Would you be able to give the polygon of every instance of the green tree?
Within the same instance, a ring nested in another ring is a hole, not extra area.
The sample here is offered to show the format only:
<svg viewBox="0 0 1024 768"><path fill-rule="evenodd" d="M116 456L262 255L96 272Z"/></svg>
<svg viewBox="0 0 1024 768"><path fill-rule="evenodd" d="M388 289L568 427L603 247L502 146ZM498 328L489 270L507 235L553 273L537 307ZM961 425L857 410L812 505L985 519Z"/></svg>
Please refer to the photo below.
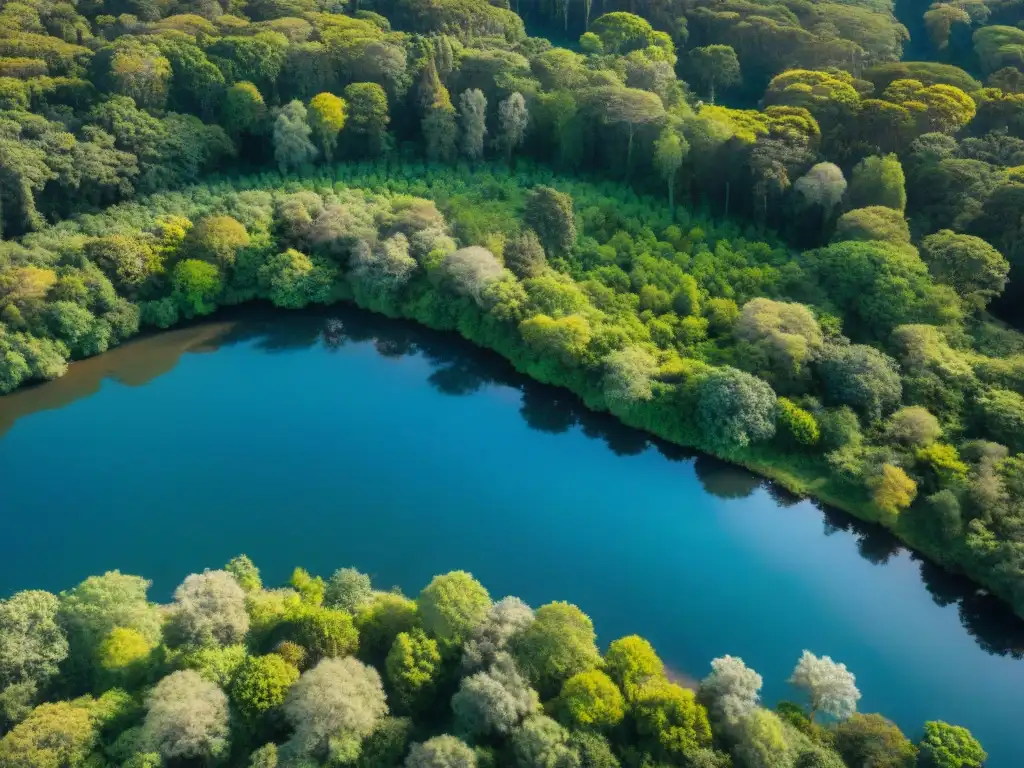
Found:
<svg viewBox="0 0 1024 768"><path fill-rule="evenodd" d="M921 757L925 766L932 768L982 768L988 756L980 744L967 729L940 721L930 721L925 723L924 734L919 745Z"/></svg>
<svg viewBox="0 0 1024 768"><path fill-rule="evenodd" d="M67 656L69 649L67 637L57 621L59 603L57 597L45 591L31 590L16 593L6 600L0 600L0 691L11 685L26 683L44 684L57 672L58 666Z"/></svg>
<svg viewBox="0 0 1024 768"><path fill-rule="evenodd" d="M838 405L849 405L871 421L877 420L894 409L901 399L902 387L896 361L871 347L860 345L826 347L819 365L819 373L829 400Z"/></svg>
<svg viewBox="0 0 1024 768"><path fill-rule="evenodd" d="M73 702L61 702L41 705L33 710L24 721L18 724L0 740L0 765L11 768L77 768L86 764L86 759L99 739L89 707L77 700Z"/></svg>
<svg viewBox="0 0 1024 768"><path fill-rule="evenodd" d="M514 153L524 142L529 121L529 114L524 97L517 91L511 94L498 104L498 121L499 129L497 137L497 143L503 150L507 161L511 162Z"/></svg>
<svg viewBox="0 0 1024 768"><path fill-rule="evenodd" d="M248 246L250 242L250 237L244 225L235 218L225 215L215 215L202 218L190 229L181 246L190 257L209 262L226 271L235 265L239 251Z"/></svg>
<svg viewBox="0 0 1024 768"><path fill-rule="evenodd" d="M216 308L216 300L221 294L223 287L220 271L215 265L195 259L187 259L176 264L172 276L173 298L186 318L212 313Z"/></svg>
<svg viewBox="0 0 1024 768"><path fill-rule="evenodd" d="M236 672L231 683L230 694L232 701L242 714L252 720L256 720L271 710L282 705L291 687L299 678L299 671L276 653L262 656L247 656Z"/></svg>
<svg viewBox="0 0 1024 768"><path fill-rule="evenodd" d="M746 767L753 768L788 768L793 765L794 754L783 723L774 712L761 708L757 708L739 722L737 729L738 742L734 752Z"/></svg>
<svg viewBox="0 0 1024 768"><path fill-rule="evenodd" d="M597 669L576 674L566 681L554 706L564 724L572 730L588 729L605 730L612 728L620 723L625 715L625 704L622 694L617 686L605 673Z"/></svg>
<svg viewBox="0 0 1024 768"><path fill-rule="evenodd" d="M221 110L220 122L228 134L236 138L244 134L259 135L266 131L268 111L262 95L257 87L251 82L241 81L233 84L226 89Z"/></svg>
<svg viewBox="0 0 1024 768"><path fill-rule="evenodd" d="M566 255L573 247L576 240L576 228L572 196L546 186L539 186L530 191L527 197L523 213L523 219L537 234L547 253L551 254Z"/></svg>
<svg viewBox="0 0 1024 768"><path fill-rule="evenodd" d="M483 92L478 89L469 89L461 93L459 107L459 118L461 133L461 151L471 162L482 158L484 150L484 141L487 133L486 122L487 101Z"/></svg>
<svg viewBox="0 0 1024 768"><path fill-rule="evenodd" d="M477 759L472 749L458 738L445 734L412 746L404 764L405 768L477 768Z"/></svg>
<svg viewBox="0 0 1024 768"><path fill-rule="evenodd" d="M712 106L715 102L717 88L726 88L741 83L740 64L735 50L729 45L714 44L706 46L693 48L689 53L689 63L694 77L709 94L709 100Z"/></svg>
<svg viewBox="0 0 1024 768"><path fill-rule="evenodd" d="M417 711L431 704L433 689L441 670L441 655L436 641L426 635L423 630L417 628L409 632L402 632L397 635L385 663L385 669L393 699L400 708L406 711Z"/></svg>
<svg viewBox="0 0 1024 768"><path fill-rule="evenodd" d="M486 589L470 574L463 571L454 571L447 574L434 577L428 586L424 588L417 599L418 610L424 629L437 639L443 648L451 648L462 644L469 636L472 629L484 620L491 606L491 599Z"/></svg>
<svg viewBox="0 0 1024 768"><path fill-rule="evenodd" d="M674 190L679 171L689 150L689 145L686 141L678 132L671 128L664 128L654 145L654 165L667 184L669 208L674 211Z"/></svg>
<svg viewBox="0 0 1024 768"><path fill-rule="evenodd" d="M510 648L519 668L544 699L548 699L556 695L567 680L577 674L594 669L600 664L600 655L595 644L596 636L590 618L575 606L564 602L555 602L539 607L535 613L535 620L511 639Z"/></svg>
<svg viewBox="0 0 1024 768"><path fill-rule="evenodd" d="M331 608L335 608L355 614L358 609L370 602L373 596L373 592L370 577L353 568L342 568L334 572L327 583L324 599L324 606Z"/></svg>
<svg viewBox="0 0 1024 768"><path fill-rule="evenodd" d="M387 127L389 122L388 103L387 96L383 88L377 83L352 83L344 89L344 98L348 106L347 130L365 139L369 154L374 155L380 154L384 150Z"/></svg>
<svg viewBox="0 0 1024 768"><path fill-rule="evenodd" d="M681 760L700 747L710 747L712 735L706 709L696 701L694 692L663 679L654 679L646 684L639 690L633 705L633 715L639 735L649 743L654 752L668 760Z"/></svg>
<svg viewBox="0 0 1024 768"><path fill-rule="evenodd" d="M871 206L884 206L903 212L906 207L907 198L903 168L896 154L890 154L883 157L875 156L864 158L854 168L848 191L851 208L861 208Z"/></svg>
<svg viewBox="0 0 1024 768"><path fill-rule="evenodd" d="M610 644L604 660L605 671L616 683L624 693L627 701L632 702L643 685L649 681L664 678L664 665L651 644L645 639L633 634L616 640Z"/></svg>
<svg viewBox="0 0 1024 768"><path fill-rule="evenodd" d="M931 274L938 281L952 286L960 296L976 307L984 308L987 303L1001 294L1006 285L1010 264L996 249L980 238L943 229L921 240L921 254Z"/></svg>

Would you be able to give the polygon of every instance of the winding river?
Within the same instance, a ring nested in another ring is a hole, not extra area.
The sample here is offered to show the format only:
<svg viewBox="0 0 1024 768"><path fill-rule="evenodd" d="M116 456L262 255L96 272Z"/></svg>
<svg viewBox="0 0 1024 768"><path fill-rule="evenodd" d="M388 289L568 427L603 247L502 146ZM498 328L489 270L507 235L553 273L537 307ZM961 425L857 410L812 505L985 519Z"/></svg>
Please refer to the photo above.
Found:
<svg viewBox="0 0 1024 768"><path fill-rule="evenodd" d="M573 398L520 377L501 360L449 336L342 307L320 314L249 311L134 341L101 357L75 364L65 378L0 398L0 487L4 513L0 553L0 597L25 587L61 590L92 574L115 568L151 577L154 597L165 601L183 576L246 551L271 583L283 581L295 564L325 575L344 564L369 572L381 588L397 585L414 595L433 574L460 568L473 572L495 595L516 594L535 605L555 599L574 601L593 617L602 645L623 634L644 634L679 675L700 678L717 655L740 655L764 676L767 702L793 695L785 680L803 648L842 660L858 675L863 711L883 711L916 738L925 719L942 719L969 727L990 751L989 768L1013 768L1024 764L1024 739L1019 722L1024 706L1024 627L1001 606L964 581L916 559L882 531L777 491L744 471L667 446L582 409Z"/></svg>

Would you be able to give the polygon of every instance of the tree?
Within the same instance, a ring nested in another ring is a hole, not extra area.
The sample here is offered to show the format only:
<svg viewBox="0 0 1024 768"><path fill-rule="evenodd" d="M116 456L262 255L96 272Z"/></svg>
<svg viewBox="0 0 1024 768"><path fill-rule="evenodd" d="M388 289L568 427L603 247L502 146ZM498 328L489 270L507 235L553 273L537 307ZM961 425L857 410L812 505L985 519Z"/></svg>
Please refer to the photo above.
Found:
<svg viewBox="0 0 1024 768"><path fill-rule="evenodd" d="M491 606L491 599L486 589L470 574L463 571L455 571L435 577L417 598L417 606L424 628L441 642L442 646L451 647L463 643L468 637L471 630L485 619Z"/></svg>
<svg viewBox="0 0 1024 768"><path fill-rule="evenodd" d="M441 672L441 655L436 641L429 637L421 629L417 628L409 632L403 632L398 634L386 659L385 668L393 699L399 707L407 711L413 711L430 704L434 686Z"/></svg>
<svg viewBox="0 0 1024 768"><path fill-rule="evenodd" d="M824 336L813 314L804 304L779 302L764 298L757 298L745 303L733 331L737 338L752 346L755 369L760 373L770 376L771 380L782 386L797 386L810 375L810 366L821 354L824 344Z"/></svg>
<svg viewBox="0 0 1024 768"><path fill-rule="evenodd" d="M823 213L823 227L830 217L833 211L840 203L847 189L847 183L841 169L833 163L824 162L815 164L809 171L798 179L793 186L795 191L801 195L804 205L809 207L815 205L821 208Z"/></svg>
<svg viewBox="0 0 1024 768"><path fill-rule="evenodd" d="M925 446L937 440L942 435L942 429L937 418L926 409L920 406L907 406L901 408L891 415L886 426L886 435L889 439L911 447Z"/></svg>
<svg viewBox="0 0 1024 768"><path fill-rule="evenodd" d="M233 576L225 571L206 571L202 574L192 574L175 590L169 630L177 642L191 646L219 645L224 646L239 642L245 637L249 627L249 619L245 604L245 594Z"/></svg>
<svg viewBox="0 0 1024 768"><path fill-rule="evenodd" d="M514 151L521 146L524 140L529 121L529 115L524 97L517 90L498 104L498 120L499 130L496 143L503 149L507 161L511 163Z"/></svg>
<svg viewBox="0 0 1024 768"><path fill-rule="evenodd" d="M640 347L632 346L609 353L604 359L605 369L603 384L605 397L609 402L626 405L649 400L653 397L652 381L658 370L657 362L652 355Z"/></svg>
<svg viewBox="0 0 1024 768"><path fill-rule="evenodd" d="M566 681L554 706L559 718L569 728L573 730L593 729L598 730L607 730L620 723L625 715L625 704L622 694L617 686L605 673L598 670L591 670L574 675Z"/></svg>
<svg viewBox="0 0 1024 768"><path fill-rule="evenodd" d="M482 91L478 89L470 89L463 92L460 98L459 111L459 117L462 136L462 152L469 160L474 161L482 158L486 133L486 115L487 101Z"/></svg>
<svg viewBox="0 0 1024 768"><path fill-rule="evenodd" d="M370 577L352 568L342 568L334 572L328 582L324 597L324 606L331 608L336 608L354 614L361 607L369 602L373 595Z"/></svg>
<svg viewBox="0 0 1024 768"><path fill-rule="evenodd" d="M476 768L477 760L474 751L462 741L453 736L445 734L412 746L404 764L405 768Z"/></svg>
<svg viewBox="0 0 1024 768"><path fill-rule="evenodd" d="M260 577L259 570L245 554L233 557L223 569L233 576L246 594L260 591L263 585Z"/></svg>
<svg viewBox="0 0 1024 768"><path fill-rule="evenodd" d="M501 264L493 254L485 248L478 246L470 246L456 251L447 255L441 265L441 270L457 294L471 297L480 307L485 305L484 292L489 285L501 279L505 273Z"/></svg>
<svg viewBox="0 0 1024 768"><path fill-rule="evenodd" d="M292 753L300 755L324 754L329 749L346 752L373 731L377 723L389 711L379 674L373 669L349 657L337 659L325 659L312 669L304 673L290 690L284 705L285 715L294 728L293 735L287 746Z"/></svg>
<svg viewBox="0 0 1024 768"><path fill-rule="evenodd" d="M835 662L828 656L818 657L805 649L788 682L807 692L810 703L809 715L812 721L818 712L823 712L839 720L849 719L856 711L856 702L862 697L855 685L854 675L847 670L845 664Z"/></svg>
<svg viewBox="0 0 1024 768"><path fill-rule="evenodd" d="M1011 390L994 388L984 391L977 400L979 421L988 436L1001 443L1008 446L1015 452L1024 451L1024 397Z"/></svg>
<svg viewBox="0 0 1024 768"><path fill-rule="evenodd" d="M537 235L532 229L524 228L506 241L503 251L503 257L505 266L521 279L535 277L543 273L547 265L546 255Z"/></svg>
<svg viewBox="0 0 1024 768"><path fill-rule="evenodd" d="M634 137L637 127L661 121L665 115L663 102L657 95L649 91L632 88L614 87L603 88L596 94L599 116L603 121L613 124L622 124L626 126L628 140L627 144L626 165L627 174L632 170Z"/></svg>
<svg viewBox="0 0 1024 768"><path fill-rule="evenodd" d="M57 597L45 591L31 590L16 593L6 600L0 600L0 691L12 685L28 683L43 685L57 672L59 664L67 657L69 649L67 637L57 621L59 601Z"/></svg>
<svg viewBox="0 0 1024 768"><path fill-rule="evenodd" d="M960 296L976 307L983 309L988 302L1002 293L1006 285L1010 266L1008 261L986 241L974 236L955 233L947 228L926 237L921 242L921 254L932 276L938 281L952 286Z"/></svg>
<svg viewBox="0 0 1024 768"><path fill-rule="evenodd" d="M684 159L689 152L689 145L686 141L677 131L670 127L666 127L662 131L654 146L654 164L667 184L669 208L674 211L674 189L679 170L682 166Z"/></svg>
<svg viewBox="0 0 1024 768"><path fill-rule="evenodd" d="M576 239L576 229L572 196L546 186L534 187L527 197L523 213L523 221L536 232L546 252L561 255L567 254L574 246Z"/></svg>
<svg viewBox="0 0 1024 768"><path fill-rule="evenodd" d="M351 616L344 611L320 607L305 607L299 611L293 622L295 636L299 643L305 647L310 654L314 662L326 657L337 657L354 653L358 647L359 637Z"/></svg>
<svg viewBox="0 0 1024 768"><path fill-rule="evenodd" d="M116 626L107 636L100 645L97 651L96 663L106 675L108 681L127 687L137 684L146 672L146 668L155 645L136 630Z"/></svg>
<svg viewBox="0 0 1024 768"><path fill-rule="evenodd" d="M400 766L407 752L413 729L413 722L408 718L386 717L379 720L373 732L364 740L356 766L360 768L376 768L380 766Z"/></svg>
<svg viewBox="0 0 1024 768"><path fill-rule="evenodd" d="M185 259L174 266L171 282L173 291L172 296L186 318L212 313L216 308L216 299L223 291L223 283L219 269L214 265L195 259Z"/></svg>
<svg viewBox="0 0 1024 768"><path fill-rule="evenodd" d="M59 768L83 766L98 740L98 736L90 708L79 700L75 702L61 702L41 705L35 709L0 740L0 764L7 768Z"/></svg>
<svg viewBox="0 0 1024 768"><path fill-rule="evenodd" d="M242 714L252 721L283 704L291 687L299 678L299 670L287 662L278 653L261 656L247 656L236 672L231 683L230 695L232 700Z"/></svg>
<svg viewBox="0 0 1024 768"><path fill-rule="evenodd" d="M702 380L698 386L697 420L709 442L723 449L746 447L749 443L771 438L775 431L776 396L771 387L763 381L740 370L726 366L715 369Z"/></svg>
<svg viewBox="0 0 1024 768"><path fill-rule="evenodd" d="M129 292L143 284L147 279L161 268L160 259L148 242L138 237L131 237L124 235L112 235L93 240L86 244L85 251L89 258L96 263L121 291Z"/></svg>
<svg viewBox="0 0 1024 768"><path fill-rule="evenodd" d="M668 760L678 760L697 749L710 746L712 734L706 709L696 701L694 692L663 679L655 679L648 682L639 690L633 705L633 714L638 732L642 738L648 741L655 752Z"/></svg>
<svg viewBox="0 0 1024 768"><path fill-rule="evenodd" d="M852 240L867 241L879 241L908 246L910 245L910 233L908 224L902 213L886 206L869 206L848 211L839 218L832 241Z"/></svg>
<svg viewBox="0 0 1024 768"><path fill-rule="evenodd" d="M874 421L893 410L902 397L902 386L896 361L871 347L859 345L825 347L819 366L819 371L827 397L835 404L848 405L858 411L870 421Z"/></svg>
<svg viewBox="0 0 1024 768"><path fill-rule="evenodd" d="M415 602L401 595L390 593L376 593L372 599L357 610L355 621L359 634L358 639L361 659L382 666L398 632L411 631L419 622L417 607Z"/></svg>
<svg viewBox="0 0 1024 768"><path fill-rule="evenodd" d="M146 697L147 714L143 726L142 741L152 751L157 752L166 760L182 759L199 760L218 757L227 751L229 734L227 697L221 689L191 669L172 673L160 681Z"/></svg>
<svg viewBox="0 0 1024 768"><path fill-rule="evenodd" d="M557 694L566 680L579 673L596 668L600 662L600 655L595 644L596 636L590 618L575 606L564 602L552 602L537 609L534 621L511 638L510 648L519 668L544 699L550 698Z"/></svg>
<svg viewBox="0 0 1024 768"><path fill-rule="evenodd" d="M282 173L302 168L316 157L317 151L310 138L313 131L307 121L307 109L299 100L293 100L278 111L274 122L273 137L275 159Z"/></svg>
<svg viewBox="0 0 1024 768"><path fill-rule="evenodd" d="M457 139L456 112L448 90L441 81L431 61L426 71L426 79L423 85L423 114L421 125L427 158L432 161L450 161L455 158Z"/></svg>
<svg viewBox="0 0 1024 768"><path fill-rule="evenodd" d="M793 754L783 723L775 713L762 708L756 708L737 724L737 743L735 753L747 768L788 768L793 765Z"/></svg>
<svg viewBox="0 0 1024 768"><path fill-rule="evenodd" d="M233 217L225 215L203 216L189 231L184 240L182 247L191 257L209 262L224 270L234 266L239 251L249 245L250 237L244 225Z"/></svg>
<svg viewBox="0 0 1024 768"><path fill-rule="evenodd" d="M715 102L717 87L726 88L741 83L740 64L735 51L731 46L716 44L692 49L689 53L690 66L694 76L709 93L709 100L712 106Z"/></svg>
<svg viewBox="0 0 1024 768"><path fill-rule="evenodd" d="M598 36L603 52L611 54L623 54L633 50L645 49L652 45L656 33L648 21L632 13L620 12L605 13L593 22L589 33Z"/></svg>
<svg viewBox="0 0 1024 768"><path fill-rule="evenodd" d="M473 674L463 679L457 693L452 697L451 704L458 732L474 737L492 735L507 736L528 716L539 709L539 699L537 694L520 675L510 655L500 651L488 669Z"/></svg>
<svg viewBox="0 0 1024 768"><path fill-rule="evenodd" d="M762 686L762 677L744 664L743 660L737 657L725 656L711 660L712 672L701 682L698 693L698 699L707 707L711 721L729 728L734 728L758 707L760 691Z"/></svg>
<svg viewBox="0 0 1024 768"><path fill-rule="evenodd" d="M820 438L820 429L816 419L812 414L798 406L787 398L781 397L777 401L778 410L776 416L778 431L798 446L809 446L816 445Z"/></svg>
<svg viewBox="0 0 1024 768"><path fill-rule="evenodd" d="M375 83L354 83L347 86L344 91L344 98L348 106L347 129L357 135L365 137L370 155L379 154L384 149L386 132L389 120L387 96L383 88Z"/></svg>
<svg viewBox="0 0 1024 768"><path fill-rule="evenodd" d="M252 82L242 81L233 84L226 89L221 110L221 124L230 135L236 138L244 134L253 135L261 135L266 129L268 111L259 89Z"/></svg>
<svg viewBox="0 0 1024 768"><path fill-rule="evenodd" d="M631 703L647 681L664 678L664 665L649 642L645 639L634 634L616 640L610 644L604 660L605 671L613 679L623 692L627 701Z"/></svg>
<svg viewBox="0 0 1024 768"><path fill-rule="evenodd" d="M967 729L940 721L930 721L925 723L924 734L919 745L920 753L925 765L931 768L982 768L988 756L980 744Z"/></svg>
<svg viewBox="0 0 1024 768"><path fill-rule="evenodd" d="M884 157L872 156L863 159L854 168L849 187L849 198L851 207L858 208L873 206L884 206L903 212L906 207L907 199L903 169L898 158L894 153Z"/></svg>
<svg viewBox="0 0 1024 768"><path fill-rule="evenodd" d="M534 714L527 718L511 735L511 749L517 768L535 768L539 766L549 766L556 768L573 765L569 762L572 754L568 744L568 732L554 720L542 714Z"/></svg>
<svg viewBox="0 0 1024 768"><path fill-rule="evenodd" d="M343 99L331 93L324 92L314 96L309 105L308 122L313 134L319 143L320 148L328 162L331 160L338 141L338 137L346 122L346 105Z"/></svg>
<svg viewBox="0 0 1024 768"><path fill-rule="evenodd" d="M158 609L145 598L151 582L136 576L122 574L118 571L111 571L99 576L91 576L71 590L61 593L58 620L67 633L73 654L90 658L102 640L116 627L135 629L150 642L159 641L162 620Z"/></svg>
<svg viewBox="0 0 1024 768"><path fill-rule="evenodd" d="M506 597L492 605L485 619L472 629L463 649L462 664L463 669L472 672L490 666L498 659L498 655L506 650L511 639L515 634L529 626L534 620L534 611L520 599L515 597Z"/></svg>
<svg viewBox="0 0 1024 768"><path fill-rule="evenodd" d="M835 737L836 748L848 765L869 765L881 768L912 768L916 763L917 749L892 722L877 714L854 714L850 719L840 723L836 728Z"/></svg>
<svg viewBox="0 0 1024 768"><path fill-rule="evenodd" d="M330 299L333 283L331 266L319 258L312 258L294 249L288 249L271 257L259 268L258 278L268 297L276 306L296 309L305 307L311 303L327 303Z"/></svg>

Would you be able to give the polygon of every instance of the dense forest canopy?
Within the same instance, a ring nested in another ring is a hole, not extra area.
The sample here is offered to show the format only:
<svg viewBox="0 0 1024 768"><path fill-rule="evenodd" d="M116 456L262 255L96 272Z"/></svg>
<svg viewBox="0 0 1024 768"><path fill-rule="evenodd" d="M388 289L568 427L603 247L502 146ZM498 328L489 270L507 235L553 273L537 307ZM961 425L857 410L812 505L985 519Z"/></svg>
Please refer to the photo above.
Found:
<svg viewBox="0 0 1024 768"><path fill-rule="evenodd" d="M901 24L888 2L772 2L490 3L483 0L385 0L347 4L309 0L84 0L79 2L0 1L0 232L0 392L61 375L70 361L102 352L148 326L160 328L254 298L293 308L342 300L459 333L504 355L536 379L561 385L635 426L759 469L788 485L881 522L939 562L968 574L1024 612L1024 336L1011 328L1024 291L1024 37L1016 1L940 3ZM927 61L901 60L910 43Z"/></svg>
<svg viewBox="0 0 1024 768"><path fill-rule="evenodd" d="M92 577L58 595L38 590L21 591L0 603L0 766L7 768L157 768L177 766L416 768L803 768L981 768L987 753L966 729L939 721L926 722L915 743L882 715L858 713L859 692L854 674L842 663L804 650L789 680L795 700L769 709L761 702L762 677L737 657L718 657L696 690L677 683L649 642L636 635L615 639L601 653L591 619L575 605L556 601L534 609L514 596L494 601L484 586L463 570L437 576L412 600L398 591L375 591L368 575L343 567L326 579L296 567L287 585L266 588L255 565L243 554L220 569L187 576L166 606L149 602L147 580L115 571Z"/></svg>

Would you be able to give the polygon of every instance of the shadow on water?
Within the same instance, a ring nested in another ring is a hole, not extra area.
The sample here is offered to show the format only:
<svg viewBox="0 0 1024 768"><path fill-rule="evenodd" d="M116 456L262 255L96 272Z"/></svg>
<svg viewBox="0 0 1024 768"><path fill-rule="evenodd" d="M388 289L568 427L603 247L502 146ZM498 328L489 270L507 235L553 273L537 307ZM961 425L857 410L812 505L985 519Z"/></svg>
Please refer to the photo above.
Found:
<svg viewBox="0 0 1024 768"><path fill-rule="evenodd" d="M281 312L269 308L251 307L223 313L215 319L134 340L101 356L74 364L64 378L0 397L0 438L24 415L60 408L97 393L107 377L135 388L171 371L185 353L208 353L243 342L269 354L289 353L320 345L331 352L352 344L371 344L379 355L390 358L418 355L431 365L427 382L439 392L451 396L465 396L496 385L520 392L520 416L531 429L555 435L577 429L590 438L603 441L616 456L635 456L653 448L671 462L690 461L704 491L720 499L743 499L763 488L780 508L792 507L803 500L741 467L662 441L624 425L610 415L589 411L577 398L560 389L538 383L518 374L504 358L479 348L453 334L435 332L409 321L389 319L343 305L316 312ZM996 599L966 579L911 553L910 557L919 564L921 577L934 602L941 607L956 604L963 627L990 654L1024 658L1024 624ZM905 550L898 540L883 527L859 520L839 510L819 504L826 536L842 532L854 537L859 555L874 565L884 565Z"/></svg>

